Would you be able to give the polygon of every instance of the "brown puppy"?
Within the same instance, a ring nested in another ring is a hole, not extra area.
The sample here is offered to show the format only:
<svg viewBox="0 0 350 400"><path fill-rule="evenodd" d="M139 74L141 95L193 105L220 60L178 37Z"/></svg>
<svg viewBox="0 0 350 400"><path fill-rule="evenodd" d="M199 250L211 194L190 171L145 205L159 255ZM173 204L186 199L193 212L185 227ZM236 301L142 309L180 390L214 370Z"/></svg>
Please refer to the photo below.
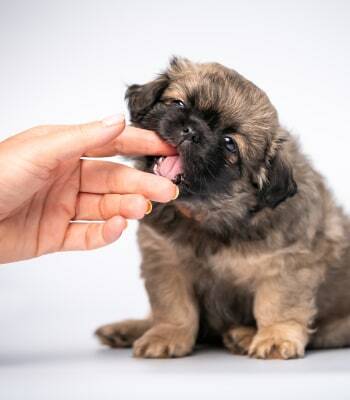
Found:
<svg viewBox="0 0 350 400"><path fill-rule="evenodd" d="M263 91L234 71L217 64L197 64L184 59L173 59L167 71L148 84L131 86L127 93L132 122L138 126L156 131L178 149L179 156L161 158L149 157L138 160L138 167L172 179L180 185L180 197L169 204L156 204L153 213L141 221L138 237L143 256L142 270L152 309L151 316L145 320L131 320L102 327L96 332L102 343L115 347L133 346L135 356L152 358L185 356L191 352L197 340L208 341L219 337L231 352L261 358L291 358L304 356L305 347L338 347L350 344L350 221L336 205L322 178L300 151L294 138L280 126L276 111Z"/></svg>

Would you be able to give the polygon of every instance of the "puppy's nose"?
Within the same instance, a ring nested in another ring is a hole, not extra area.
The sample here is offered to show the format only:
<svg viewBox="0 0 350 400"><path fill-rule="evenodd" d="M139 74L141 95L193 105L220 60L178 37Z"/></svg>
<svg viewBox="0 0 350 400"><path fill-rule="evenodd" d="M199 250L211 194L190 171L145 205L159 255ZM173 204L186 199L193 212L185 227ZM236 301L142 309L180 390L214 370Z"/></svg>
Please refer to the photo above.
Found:
<svg viewBox="0 0 350 400"><path fill-rule="evenodd" d="M185 140L189 140L193 142L194 143L199 143L200 140L199 135L191 126L185 126L182 131L182 135L184 139Z"/></svg>

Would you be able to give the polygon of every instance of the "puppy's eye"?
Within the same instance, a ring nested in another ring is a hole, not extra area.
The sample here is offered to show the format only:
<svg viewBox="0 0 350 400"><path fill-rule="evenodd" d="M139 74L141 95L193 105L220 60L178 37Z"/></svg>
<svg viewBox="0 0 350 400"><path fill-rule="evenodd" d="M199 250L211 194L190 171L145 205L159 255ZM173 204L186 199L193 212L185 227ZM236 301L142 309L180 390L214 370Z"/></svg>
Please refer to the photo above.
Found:
<svg viewBox="0 0 350 400"><path fill-rule="evenodd" d="M225 135L224 140L225 147L229 152L234 153L237 151L237 147L236 143L231 136L226 136Z"/></svg>
<svg viewBox="0 0 350 400"><path fill-rule="evenodd" d="M174 100L172 100L172 104L178 108L183 109L185 108L185 105L183 101L176 99Z"/></svg>

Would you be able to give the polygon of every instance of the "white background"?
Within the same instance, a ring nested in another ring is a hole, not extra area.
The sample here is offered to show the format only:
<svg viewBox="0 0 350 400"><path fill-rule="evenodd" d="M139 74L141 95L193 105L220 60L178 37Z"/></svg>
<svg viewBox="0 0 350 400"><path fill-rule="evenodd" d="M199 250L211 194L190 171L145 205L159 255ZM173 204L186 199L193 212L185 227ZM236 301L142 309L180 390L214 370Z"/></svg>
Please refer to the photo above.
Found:
<svg viewBox="0 0 350 400"><path fill-rule="evenodd" d="M349 158L350 48L350 3L346 1L184 1L138 1L134 0L114 1L36 1L0 0L0 139L38 124L84 122L125 110L123 98L126 84L146 82L165 67L171 54L181 55L197 61L217 61L236 69L266 91L279 111L281 122L299 136L304 149L328 180L341 204L350 211ZM232 356L221 350L206 350L181 360L132 360L130 350L114 351L100 348L91 334L99 324L128 317L143 317L148 309L146 296L139 275L139 255L135 239L136 224L132 223L120 242L104 249L86 253L53 254L34 260L3 266L0 270L0 399L140 398L159 398L197 397L208 398L295 398L308 397L345 399L350 397L349 350L312 352L304 360L264 362Z"/></svg>

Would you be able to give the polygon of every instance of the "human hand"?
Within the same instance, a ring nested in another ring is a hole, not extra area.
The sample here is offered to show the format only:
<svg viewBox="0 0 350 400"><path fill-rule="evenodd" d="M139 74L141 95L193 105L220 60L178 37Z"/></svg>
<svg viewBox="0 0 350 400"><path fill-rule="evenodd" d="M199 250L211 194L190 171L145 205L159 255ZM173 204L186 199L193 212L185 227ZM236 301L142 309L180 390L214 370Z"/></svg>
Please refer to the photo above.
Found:
<svg viewBox="0 0 350 400"><path fill-rule="evenodd" d="M94 249L116 241L127 226L126 218L142 218L151 208L150 201L167 202L177 197L179 189L168 179L140 171L121 164L104 161L81 159L81 157L101 157L119 154L126 155L172 155L176 150L160 140L155 133L132 127L125 127L124 117L113 116L93 123L71 126L39 126L9 138L0 143L0 264L30 258L44 254L58 251ZM105 222L75 222L79 220Z"/></svg>

